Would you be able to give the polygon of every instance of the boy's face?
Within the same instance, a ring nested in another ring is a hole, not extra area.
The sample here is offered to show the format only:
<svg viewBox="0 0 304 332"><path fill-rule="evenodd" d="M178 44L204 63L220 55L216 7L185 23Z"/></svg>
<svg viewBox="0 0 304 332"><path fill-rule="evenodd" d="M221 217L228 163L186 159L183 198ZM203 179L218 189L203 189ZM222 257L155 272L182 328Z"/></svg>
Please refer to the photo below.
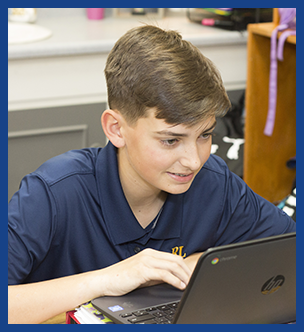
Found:
<svg viewBox="0 0 304 332"><path fill-rule="evenodd" d="M183 193L188 190L196 175L210 156L212 140L212 132L216 123L215 117L211 117L206 120L191 127L187 127L184 125L169 125L164 120L155 118L153 110L150 110L147 117L139 119L134 126L130 126L125 122L121 129L125 142L125 146L119 150L119 162L120 176L123 183L133 184L139 189L143 189L145 193L151 190L157 194L160 190L173 194L178 194Z"/></svg>

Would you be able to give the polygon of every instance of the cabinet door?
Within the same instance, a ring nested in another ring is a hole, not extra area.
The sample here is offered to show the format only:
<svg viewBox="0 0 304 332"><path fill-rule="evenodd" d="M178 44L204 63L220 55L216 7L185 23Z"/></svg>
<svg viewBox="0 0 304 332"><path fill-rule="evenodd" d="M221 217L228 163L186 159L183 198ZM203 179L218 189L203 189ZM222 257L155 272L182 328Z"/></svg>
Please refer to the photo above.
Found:
<svg viewBox="0 0 304 332"><path fill-rule="evenodd" d="M284 61L278 61L277 94L277 103L274 130L272 136L265 136L264 131L268 110L269 73L270 71L270 39L271 33L275 26L271 23L248 25L248 68L246 96L246 115L245 138L244 165L244 179L249 186L257 193L272 202L276 202L282 199L290 193L295 177L295 170L287 169L286 162L296 155L296 48L295 39L291 38L287 40L284 46Z"/></svg>
<svg viewBox="0 0 304 332"><path fill-rule="evenodd" d="M106 106L105 104L91 104L87 105L68 106L57 108L40 109L17 111L12 111L8 113L8 200L18 190L21 179L27 174L38 168L42 163L51 158L72 149L79 149L94 146L105 146L106 140L100 122L101 115Z"/></svg>

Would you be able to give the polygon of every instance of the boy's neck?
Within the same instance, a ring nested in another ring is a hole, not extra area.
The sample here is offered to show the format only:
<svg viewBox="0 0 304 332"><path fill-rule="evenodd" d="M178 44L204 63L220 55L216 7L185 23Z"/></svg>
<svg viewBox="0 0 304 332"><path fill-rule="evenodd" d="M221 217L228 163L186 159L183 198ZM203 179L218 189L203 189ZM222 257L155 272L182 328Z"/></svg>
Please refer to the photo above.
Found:
<svg viewBox="0 0 304 332"><path fill-rule="evenodd" d="M167 193L163 191L156 188L152 188L137 181L135 181L130 171L126 166L124 162L123 152L119 150L118 155L118 166L121 185L125 196L132 211L140 225L145 229L156 216L157 216L165 201L167 196Z"/></svg>
<svg viewBox="0 0 304 332"><path fill-rule="evenodd" d="M129 203L131 209L139 224L144 228L146 228L156 217L159 213L163 206L167 196L167 193L163 192L161 192L159 196L152 201L144 203L138 204L133 204L129 202L128 197L127 199Z"/></svg>

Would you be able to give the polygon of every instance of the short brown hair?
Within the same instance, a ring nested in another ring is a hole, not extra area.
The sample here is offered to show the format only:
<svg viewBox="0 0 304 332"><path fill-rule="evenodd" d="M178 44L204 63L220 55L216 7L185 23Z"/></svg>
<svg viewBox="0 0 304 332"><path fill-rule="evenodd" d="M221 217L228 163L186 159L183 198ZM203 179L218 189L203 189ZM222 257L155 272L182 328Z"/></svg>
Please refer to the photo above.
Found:
<svg viewBox="0 0 304 332"><path fill-rule="evenodd" d="M156 118L163 119L169 124L185 124L190 126L211 116L219 117L225 115L230 106L230 102L225 90L220 74L212 62L207 58L194 46L190 42L183 40L179 33L171 30L167 31L152 25L144 25L130 30L118 40L108 56L105 71L108 93L108 102L111 109L120 111L130 124L134 123L141 117L145 117L147 108L156 108Z"/></svg>

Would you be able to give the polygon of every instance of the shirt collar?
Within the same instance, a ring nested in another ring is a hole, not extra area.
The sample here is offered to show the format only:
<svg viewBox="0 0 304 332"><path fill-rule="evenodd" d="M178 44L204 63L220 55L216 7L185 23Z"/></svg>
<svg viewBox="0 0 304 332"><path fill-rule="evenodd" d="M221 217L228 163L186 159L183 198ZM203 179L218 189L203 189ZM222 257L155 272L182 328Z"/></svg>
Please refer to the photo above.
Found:
<svg viewBox="0 0 304 332"><path fill-rule="evenodd" d="M110 142L102 149L97 158L96 173L97 184L100 200L101 209L105 223L108 229L111 240L115 245L133 241L142 237L147 232L140 225L136 219L124 195L119 178L117 159L117 150ZM171 195L169 194L155 228L152 233L151 237L155 239L165 239L178 237L180 236L182 220L182 195Z"/></svg>

